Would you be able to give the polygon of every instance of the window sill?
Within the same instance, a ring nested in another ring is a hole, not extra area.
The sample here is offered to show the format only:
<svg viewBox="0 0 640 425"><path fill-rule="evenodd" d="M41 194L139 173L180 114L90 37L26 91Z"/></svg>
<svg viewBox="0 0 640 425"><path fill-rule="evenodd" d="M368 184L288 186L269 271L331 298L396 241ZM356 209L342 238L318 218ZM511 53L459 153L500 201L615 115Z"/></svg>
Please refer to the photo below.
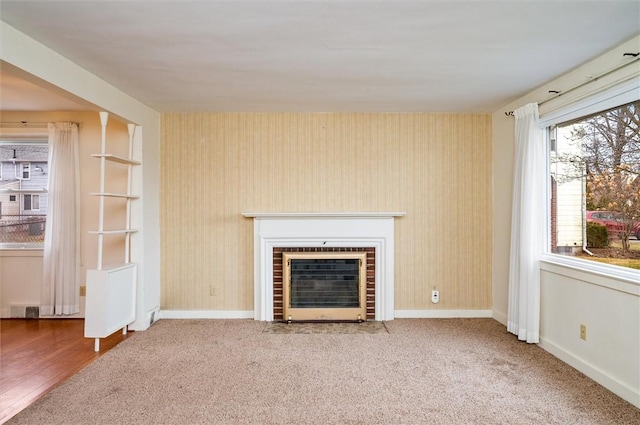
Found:
<svg viewBox="0 0 640 425"><path fill-rule="evenodd" d="M608 265L586 260L554 254L543 254L541 258L541 270L580 280L586 283L600 286L638 296L640 296L640 271L617 266Z"/></svg>
<svg viewBox="0 0 640 425"><path fill-rule="evenodd" d="M0 257L42 257L44 248L42 244L32 244L10 243L6 243L4 244L0 244Z"/></svg>

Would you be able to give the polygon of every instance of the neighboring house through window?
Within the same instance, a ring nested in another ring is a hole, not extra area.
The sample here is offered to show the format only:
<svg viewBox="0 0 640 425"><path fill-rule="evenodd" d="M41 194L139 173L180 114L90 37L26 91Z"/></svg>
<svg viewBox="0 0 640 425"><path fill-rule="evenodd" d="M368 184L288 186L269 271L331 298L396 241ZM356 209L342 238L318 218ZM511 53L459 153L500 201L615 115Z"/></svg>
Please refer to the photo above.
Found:
<svg viewBox="0 0 640 425"><path fill-rule="evenodd" d="M5 247L10 248L17 244L21 246L29 245L40 246L44 241L44 231L46 223L46 219L48 172L48 146L46 140L26 141L0 140L0 248Z"/></svg>

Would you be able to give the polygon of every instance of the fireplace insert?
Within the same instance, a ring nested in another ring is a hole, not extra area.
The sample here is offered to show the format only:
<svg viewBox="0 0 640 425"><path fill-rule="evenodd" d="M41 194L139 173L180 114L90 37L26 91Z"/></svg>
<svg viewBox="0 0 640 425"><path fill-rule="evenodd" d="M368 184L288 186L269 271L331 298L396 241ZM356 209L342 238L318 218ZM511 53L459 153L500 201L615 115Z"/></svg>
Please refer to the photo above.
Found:
<svg viewBox="0 0 640 425"><path fill-rule="evenodd" d="M361 321L366 320L366 252L284 252L283 257L283 318L287 321Z"/></svg>

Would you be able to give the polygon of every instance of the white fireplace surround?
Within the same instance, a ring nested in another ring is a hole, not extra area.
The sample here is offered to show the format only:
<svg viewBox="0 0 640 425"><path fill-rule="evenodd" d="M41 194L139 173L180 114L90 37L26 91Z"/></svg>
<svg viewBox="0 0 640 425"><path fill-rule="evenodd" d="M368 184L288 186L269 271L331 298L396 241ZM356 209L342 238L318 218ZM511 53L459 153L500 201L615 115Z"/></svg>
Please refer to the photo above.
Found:
<svg viewBox="0 0 640 425"><path fill-rule="evenodd" d="M375 320L393 320L394 316L394 218L405 216L404 212L349 212L345 213L243 213L243 216L254 219L254 320L273 321L273 247L320 247L324 248L341 247L375 247Z"/></svg>

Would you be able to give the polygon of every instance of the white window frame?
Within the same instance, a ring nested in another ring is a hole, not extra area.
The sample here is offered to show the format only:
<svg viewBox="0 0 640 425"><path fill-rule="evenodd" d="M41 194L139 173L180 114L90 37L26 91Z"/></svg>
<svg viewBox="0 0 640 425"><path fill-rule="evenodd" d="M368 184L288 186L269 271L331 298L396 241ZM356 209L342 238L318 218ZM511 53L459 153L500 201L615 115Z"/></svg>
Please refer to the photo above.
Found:
<svg viewBox="0 0 640 425"><path fill-rule="evenodd" d="M577 101L573 103L541 115L540 120L541 129L545 130L549 127L620 106L640 100L640 77L635 77L613 87ZM545 268L544 264L564 266L576 270L590 272L597 275L619 279L640 286L640 271L633 269L615 265L611 265L550 252L550 244L546 242L546 250L541 259ZM547 209L546 231L547 239L550 234L550 198L549 178L547 182L547 199L549 203ZM549 147L548 132L544 130L547 151Z"/></svg>
<svg viewBox="0 0 640 425"><path fill-rule="evenodd" d="M0 257L3 251L9 251L18 249L22 251L25 250L42 251L44 247L44 243L24 242L8 242L4 243L0 243ZM41 133L43 134L27 140L20 138L14 140L11 136L3 137L0 142L9 144L24 143L44 144L44 145L48 144L48 133ZM24 162L16 162L14 165L14 172L16 179L23 180L30 180L31 174L31 161L26 161ZM29 179L22 179L22 163L29 163ZM15 200L9 202L18 202L18 200L25 200L18 197L21 196L25 193L15 195ZM35 210L34 209L28 211L41 211L41 209ZM39 201L40 203L40 195L37 194ZM20 170L17 169L19 164Z"/></svg>
<svg viewBox="0 0 640 425"><path fill-rule="evenodd" d="M17 178L20 180L30 180L31 178L31 162L26 161L20 163L20 169L19 174L21 175ZM29 176L25 177L24 178L25 168L28 175ZM25 167L26 164L26 169Z"/></svg>
<svg viewBox="0 0 640 425"><path fill-rule="evenodd" d="M24 193L23 196L23 205L27 204L26 198L28 197L30 198L29 205L30 203L30 207L29 209L23 208L24 211L40 211L40 196L39 194L29 193ZM36 204L37 202L37 208L34 208L34 204Z"/></svg>

